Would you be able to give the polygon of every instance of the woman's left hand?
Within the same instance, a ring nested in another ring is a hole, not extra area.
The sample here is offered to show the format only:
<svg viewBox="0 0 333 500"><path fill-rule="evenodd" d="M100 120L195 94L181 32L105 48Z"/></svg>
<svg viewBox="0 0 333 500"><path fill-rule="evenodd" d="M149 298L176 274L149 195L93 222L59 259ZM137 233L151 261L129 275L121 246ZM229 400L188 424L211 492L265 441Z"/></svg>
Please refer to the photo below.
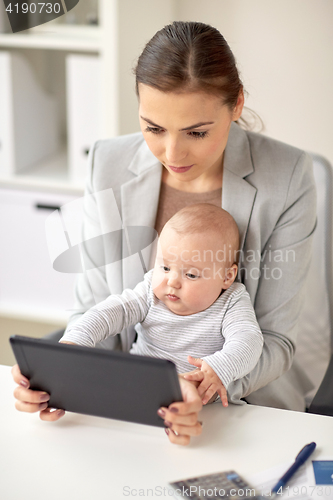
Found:
<svg viewBox="0 0 333 500"><path fill-rule="evenodd" d="M180 386L183 398L183 402L172 403L168 408L163 407L158 410L158 415L163 418L166 428L165 430L171 442L175 444L186 445L190 443L191 436L197 436L201 434L202 430L202 423L198 421L198 414L202 407L202 401L194 384L184 379L180 376L179 378Z"/></svg>

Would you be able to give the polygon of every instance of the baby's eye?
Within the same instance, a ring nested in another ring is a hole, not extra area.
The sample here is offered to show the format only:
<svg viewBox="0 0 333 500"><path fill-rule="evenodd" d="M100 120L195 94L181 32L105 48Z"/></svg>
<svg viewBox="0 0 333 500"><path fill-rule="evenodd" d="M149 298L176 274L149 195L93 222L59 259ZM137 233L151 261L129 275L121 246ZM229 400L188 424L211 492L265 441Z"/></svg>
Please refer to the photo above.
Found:
<svg viewBox="0 0 333 500"><path fill-rule="evenodd" d="M169 272L170 270L170 268L166 266L162 265L160 266L161 270L163 270L165 272Z"/></svg>
<svg viewBox="0 0 333 500"><path fill-rule="evenodd" d="M191 280L195 280L199 278L200 276L190 273L187 273L186 276Z"/></svg>

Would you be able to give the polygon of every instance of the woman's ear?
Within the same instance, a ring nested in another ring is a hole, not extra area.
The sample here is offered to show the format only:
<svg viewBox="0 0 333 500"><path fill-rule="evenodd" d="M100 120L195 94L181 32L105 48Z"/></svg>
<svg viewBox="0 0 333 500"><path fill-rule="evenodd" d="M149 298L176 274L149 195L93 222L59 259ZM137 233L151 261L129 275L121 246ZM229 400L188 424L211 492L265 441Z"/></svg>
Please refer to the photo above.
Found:
<svg viewBox="0 0 333 500"><path fill-rule="evenodd" d="M239 93L237 102L233 112L233 121L237 121L240 117L242 113L244 105L244 94L243 87Z"/></svg>
<svg viewBox="0 0 333 500"><path fill-rule="evenodd" d="M223 287L222 287L224 290L228 289L235 280L237 275L238 267L236 263L234 263L230 268L226 269L225 274L224 282L223 283Z"/></svg>

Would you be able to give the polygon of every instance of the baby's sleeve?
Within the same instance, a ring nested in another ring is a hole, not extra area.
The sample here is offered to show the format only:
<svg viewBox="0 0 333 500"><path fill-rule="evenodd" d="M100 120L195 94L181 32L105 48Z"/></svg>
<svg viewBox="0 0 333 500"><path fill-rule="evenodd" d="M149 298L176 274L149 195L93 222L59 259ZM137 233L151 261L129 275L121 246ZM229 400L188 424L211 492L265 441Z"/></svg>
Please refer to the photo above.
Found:
<svg viewBox="0 0 333 500"><path fill-rule="evenodd" d="M222 350L203 358L206 363L212 368L219 377L226 388L233 381L243 377L247 374L254 368L258 361L262 352L263 344L263 336L260 328L248 293L243 285L237 283L237 289L231 296L227 309L222 319L221 332L225 340Z"/></svg>
<svg viewBox="0 0 333 500"><path fill-rule="evenodd" d="M122 294L116 295L111 295L106 299L85 312L81 318L67 329L60 341L68 341L73 343L90 347L94 347L99 342L111 335L115 335L129 326L143 321L148 312L150 299L149 298L149 292L151 285L152 271L150 271L144 276L144 280L137 285L133 290L129 289L125 289Z"/></svg>

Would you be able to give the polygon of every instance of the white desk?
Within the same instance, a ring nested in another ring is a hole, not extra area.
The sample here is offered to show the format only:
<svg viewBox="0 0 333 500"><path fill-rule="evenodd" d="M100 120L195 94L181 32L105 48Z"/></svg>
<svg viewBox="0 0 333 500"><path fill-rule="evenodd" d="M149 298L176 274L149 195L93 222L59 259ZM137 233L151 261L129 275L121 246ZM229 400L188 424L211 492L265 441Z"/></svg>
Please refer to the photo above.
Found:
<svg viewBox="0 0 333 500"><path fill-rule="evenodd" d="M257 472L288 461L292 461L299 450L309 441L317 441L316 455L333 455L333 418L255 406L231 406L225 409L219 404L206 406L201 413L204 424L202 436L194 439L189 447L181 447L170 444L163 429L70 413L56 423L42 422L36 414L24 414L15 409L12 393L15 385L12 380L9 367L0 366L0 500L118 500L135 497L135 489L139 499L139 488L143 489L147 498L169 498L167 490L159 496L147 492L147 488L168 487L169 481L212 472L234 469L246 479ZM125 495L129 490L133 492L132 496Z"/></svg>

